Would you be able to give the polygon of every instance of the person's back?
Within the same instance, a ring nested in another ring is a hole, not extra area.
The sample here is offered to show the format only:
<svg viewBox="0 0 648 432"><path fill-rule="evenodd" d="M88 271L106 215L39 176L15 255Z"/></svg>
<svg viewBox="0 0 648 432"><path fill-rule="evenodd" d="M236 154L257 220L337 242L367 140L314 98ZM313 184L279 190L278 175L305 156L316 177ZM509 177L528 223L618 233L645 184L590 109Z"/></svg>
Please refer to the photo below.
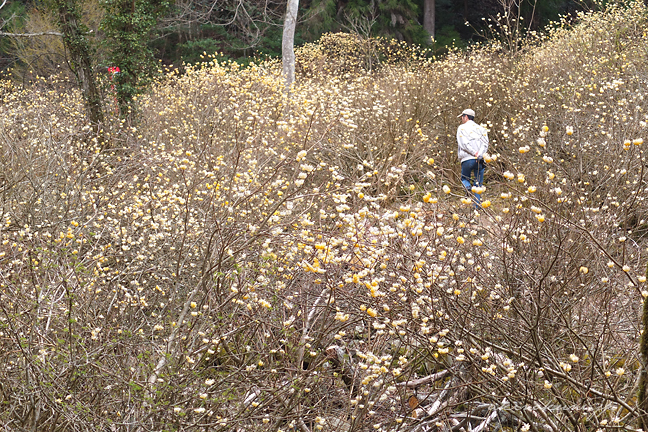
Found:
<svg viewBox="0 0 648 432"><path fill-rule="evenodd" d="M483 156L488 151L488 138L486 129L474 122L475 112L471 109L466 109L459 116L462 123L457 129L458 157L461 162L461 180L468 194L472 194L473 184L472 178L474 173L474 186L479 187L483 185L483 177L485 168ZM481 208L481 195L478 193L474 193L475 208Z"/></svg>
<svg viewBox="0 0 648 432"><path fill-rule="evenodd" d="M470 119L458 127L457 133L458 151L458 156L461 162L471 158L476 159L482 157L488 151L488 139L486 129L476 123L471 119Z"/></svg>

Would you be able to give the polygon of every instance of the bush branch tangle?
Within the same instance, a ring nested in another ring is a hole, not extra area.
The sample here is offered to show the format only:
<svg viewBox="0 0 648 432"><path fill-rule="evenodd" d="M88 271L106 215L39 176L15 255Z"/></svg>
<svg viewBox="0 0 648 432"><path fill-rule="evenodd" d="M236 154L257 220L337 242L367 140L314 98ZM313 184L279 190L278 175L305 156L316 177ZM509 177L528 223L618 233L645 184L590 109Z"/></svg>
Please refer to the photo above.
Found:
<svg viewBox="0 0 648 432"><path fill-rule="evenodd" d="M113 116L104 123L103 143L98 143L84 114L83 94L57 91L66 83L42 78L28 91L2 81L0 112L0 217L2 240L0 247L0 422L6 429L53 430L366 431L633 430L646 427L645 322L647 227L645 148L648 102L645 98L648 32L647 9L641 1L564 21L509 52L495 42L433 61L417 50L396 42L336 34L296 51L296 80L287 98L280 61L259 62L244 68L214 56L209 64L156 79L150 92L136 97L139 119L135 127ZM490 131L491 145L482 212L475 213L461 186L455 152L456 114L470 105Z"/></svg>

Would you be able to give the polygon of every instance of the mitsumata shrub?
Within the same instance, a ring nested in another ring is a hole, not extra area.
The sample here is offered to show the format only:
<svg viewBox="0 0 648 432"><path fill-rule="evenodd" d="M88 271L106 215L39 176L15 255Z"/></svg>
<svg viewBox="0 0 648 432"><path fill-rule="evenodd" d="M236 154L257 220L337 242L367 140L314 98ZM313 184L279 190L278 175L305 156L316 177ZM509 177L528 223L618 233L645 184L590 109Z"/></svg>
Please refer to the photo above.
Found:
<svg viewBox="0 0 648 432"><path fill-rule="evenodd" d="M29 90L2 81L0 111L0 174L2 243L0 247L0 423L8 429L111 430L307 431L596 430L641 428L636 385L643 366L639 349L643 300L648 296L645 273L648 229L645 143L648 112L644 81L648 68L646 6L638 2L580 15L574 23L563 22L511 53L494 43L434 59L395 43L332 34L297 54L302 68L290 93L286 95L278 62L259 62L246 67L218 60L182 72L169 72L138 100L138 123L110 116L98 139L84 117L79 93L61 92L58 78L38 79ZM472 107L491 137L482 211L474 212L460 182L456 151L457 113Z"/></svg>

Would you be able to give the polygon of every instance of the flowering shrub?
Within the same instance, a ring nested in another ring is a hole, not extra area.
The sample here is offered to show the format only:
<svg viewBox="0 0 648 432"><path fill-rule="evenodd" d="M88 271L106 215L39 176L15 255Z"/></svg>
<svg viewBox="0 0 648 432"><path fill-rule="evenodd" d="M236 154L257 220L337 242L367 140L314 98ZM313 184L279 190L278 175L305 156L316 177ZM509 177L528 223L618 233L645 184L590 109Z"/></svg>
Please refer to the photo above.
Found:
<svg viewBox="0 0 648 432"><path fill-rule="evenodd" d="M643 414L634 397L643 359L639 354L646 246L644 151L646 117L642 81L646 68L646 9L641 2L628 9L613 7L552 31L545 39L512 55L490 45L435 61L394 62L370 73L358 70L343 76L312 70L296 82L289 99L284 93L280 70L272 61L244 68L219 61L178 74L170 73L139 101L141 120L133 126L115 117L97 141L84 119L80 95L59 91L55 80L41 80L29 91L1 83L2 215L0 334L1 421L7 428L105 430L139 426L153 430L452 430L497 427L525 430L635 428ZM491 146L486 184L478 188L485 208L475 215L459 181L455 139L458 112L470 105L490 130Z"/></svg>
<svg viewBox="0 0 648 432"><path fill-rule="evenodd" d="M297 49L297 64L298 72L312 79L325 79L330 75L350 74L355 75L364 75L373 71L382 69L386 66L397 64L401 66L409 65L417 69L429 54L427 50L391 39L364 37L360 34L338 33L328 33L321 36L317 43L309 43Z"/></svg>

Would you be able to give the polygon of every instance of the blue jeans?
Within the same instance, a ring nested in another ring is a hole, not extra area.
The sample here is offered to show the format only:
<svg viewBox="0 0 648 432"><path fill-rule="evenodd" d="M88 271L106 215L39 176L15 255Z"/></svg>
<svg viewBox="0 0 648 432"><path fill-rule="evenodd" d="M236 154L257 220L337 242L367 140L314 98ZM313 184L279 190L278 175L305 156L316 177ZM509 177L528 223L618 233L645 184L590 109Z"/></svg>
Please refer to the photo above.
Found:
<svg viewBox="0 0 648 432"><path fill-rule="evenodd" d="M470 159L461 163L461 179L462 183L469 194L470 195L474 195L475 208L481 208L481 198L480 194L472 194L472 186L482 186L485 167L484 159ZM472 181L472 177L474 174L474 184Z"/></svg>

